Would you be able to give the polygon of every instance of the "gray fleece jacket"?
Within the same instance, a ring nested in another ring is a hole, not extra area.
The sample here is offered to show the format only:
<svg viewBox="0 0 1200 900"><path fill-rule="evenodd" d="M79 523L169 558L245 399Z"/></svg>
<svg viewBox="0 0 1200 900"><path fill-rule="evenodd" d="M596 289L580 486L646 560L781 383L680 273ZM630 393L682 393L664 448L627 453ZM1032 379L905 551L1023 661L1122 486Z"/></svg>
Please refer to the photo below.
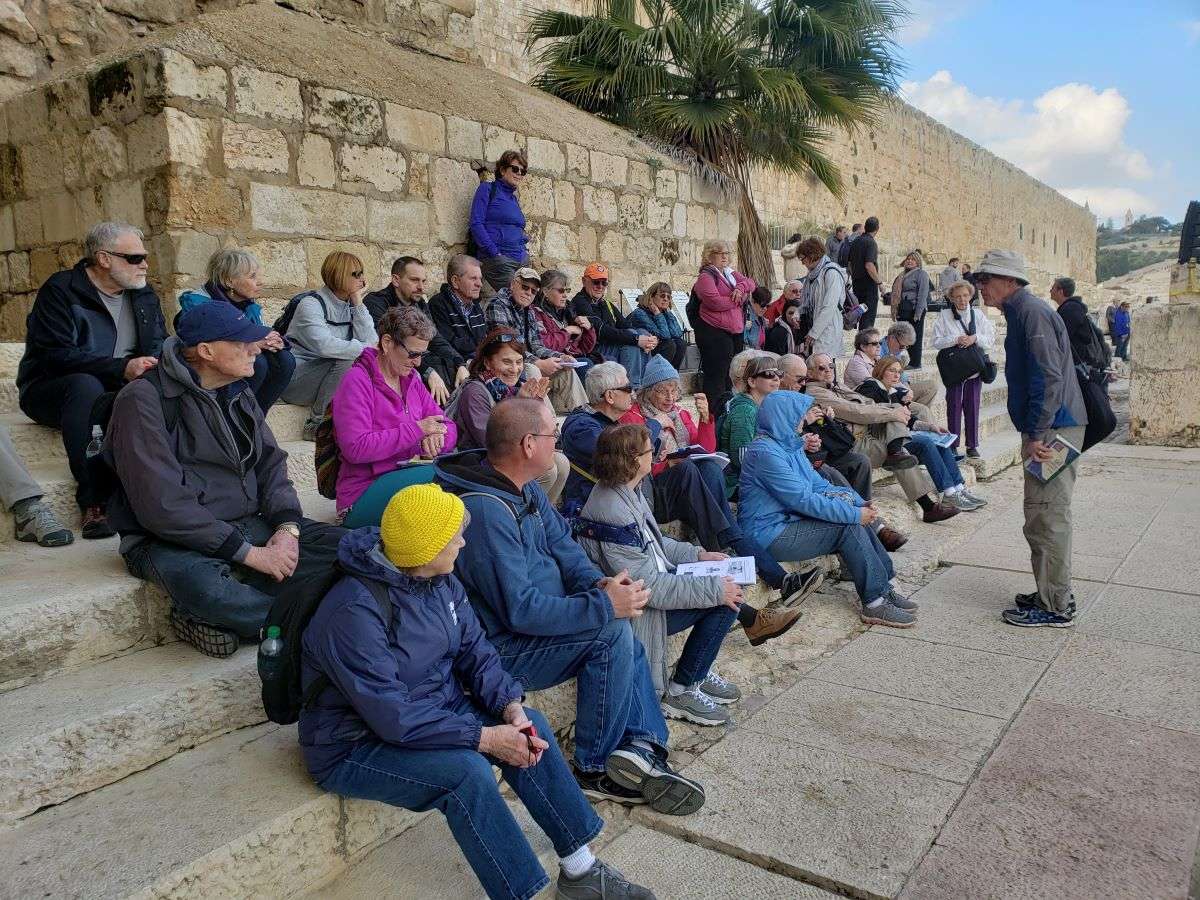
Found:
<svg viewBox="0 0 1200 900"><path fill-rule="evenodd" d="M365 304L353 305L340 299L325 286L314 295L299 301L287 332L295 357L302 362L332 359L356 360L366 346L372 346L378 341L370 311Z"/></svg>

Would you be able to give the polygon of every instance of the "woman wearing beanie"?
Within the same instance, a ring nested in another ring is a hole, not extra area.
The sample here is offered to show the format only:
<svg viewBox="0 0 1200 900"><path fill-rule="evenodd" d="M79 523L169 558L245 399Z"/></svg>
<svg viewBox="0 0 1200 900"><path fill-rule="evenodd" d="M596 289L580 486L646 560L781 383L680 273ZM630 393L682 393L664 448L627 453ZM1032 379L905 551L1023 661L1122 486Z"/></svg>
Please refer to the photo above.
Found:
<svg viewBox="0 0 1200 900"><path fill-rule="evenodd" d="M641 616L630 621L634 632L645 647L649 668L665 717L687 720L703 726L727 725L732 719L723 707L741 700L741 690L718 675L712 666L735 619L741 621L753 646L788 631L801 617L798 609L769 608L759 611L742 603L742 589L730 579L677 575L676 568L679 564L728 558L723 553L702 551L699 547L663 535L639 485L650 472L653 451L649 432L644 425L620 425L602 432L597 443L592 469L598 481L575 524L576 536L593 563L608 577L627 570L631 578L644 581L651 597ZM691 629L673 673L667 674L667 636Z"/></svg>
<svg viewBox="0 0 1200 900"><path fill-rule="evenodd" d="M679 403L682 394L679 373L664 357L656 355L647 363L643 376L642 388L637 392L637 402L618 420L624 424L643 424L648 420L658 421L660 427L658 448L651 474L658 475L668 468L666 456L692 444L698 444L710 453L716 449L715 423L711 415L706 396L702 393L694 394L698 423Z"/></svg>
<svg viewBox="0 0 1200 900"><path fill-rule="evenodd" d="M429 482L433 477L432 465L408 465L415 457L428 460L454 449L458 430L431 397L417 370L435 331L432 321L417 307L403 305L388 310L380 320L378 347L366 347L342 380L331 401L334 436L341 459L336 491L337 511L348 529L378 524L384 508L395 492L411 484Z"/></svg>
<svg viewBox="0 0 1200 900"><path fill-rule="evenodd" d="M480 344L469 368L470 378L459 387L447 403L446 414L456 425L458 437L456 450L484 448L488 420L497 404L513 397L526 397L546 401L550 383L548 378L526 379L525 347L514 330L509 328L496 328L489 333ZM557 506L570 471L568 459L560 452L555 451L555 464L542 476L536 479L553 505Z"/></svg>
<svg viewBox="0 0 1200 900"><path fill-rule="evenodd" d="M550 881L496 786L493 764L550 839L559 857L558 898L615 896L654 900L651 891L629 883L618 871L595 858L588 845L604 827L576 783L543 715L522 705L523 687L506 673L453 572L467 518L462 500L429 483L401 489L387 504L379 525L347 533L339 546L339 562L345 573L319 606L305 632L302 645L302 684L306 695L317 692L300 714L299 738L308 772L322 789L345 796L373 800L412 810L438 808L489 898L530 898Z"/></svg>

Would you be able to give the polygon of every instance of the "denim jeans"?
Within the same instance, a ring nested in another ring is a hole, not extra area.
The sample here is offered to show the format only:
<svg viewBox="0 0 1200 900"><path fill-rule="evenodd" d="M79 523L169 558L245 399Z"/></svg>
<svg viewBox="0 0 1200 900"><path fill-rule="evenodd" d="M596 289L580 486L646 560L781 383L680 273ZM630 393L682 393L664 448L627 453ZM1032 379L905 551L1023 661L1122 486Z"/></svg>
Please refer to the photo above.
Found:
<svg viewBox="0 0 1200 900"><path fill-rule="evenodd" d="M845 525L805 518L789 524L770 546L771 553L778 559L788 561L803 561L836 552L852 575L859 597L865 603L875 600L888 591L894 571L890 557L873 530L860 524Z"/></svg>
<svg viewBox="0 0 1200 900"><path fill-rule="evenodd" d="M644 369L651 355L637 345L609 344L598 344L595 349L607 360L619 362L625 369L631 384L635 389L640 388ZM649 333L640 329L635 329L637 334L644 335Z"/></svg>
<svg viewBox="0 0 1200 900"><path fill-rule="evenodd" d="M702 681L708 674L737 615L736 611L726 605L696 609L672 609L666 611L667 631L668 635L692 628L675 668L673 680L676 684L690 686Z"/></svg>
<svg viewBox="0 0 1200 900"><path fill-rule="evenodd" d="M232 631L244 638L256 639L273 601L283 593L297 600L311 592L323 594L330 586L335 575L338 545L346 529L301 518L298 563L293 574L281 582L255 570L172 543L150 538L129 549L124 555L127 568L133 576L155 583L167 593L175 607L189 618ZM231 522L251 545L262 546L272 536L273 530L262 516L250 516Z"/></svg>
<svg viewBox="0 0 1200 900"><path fill-rule="evenodd" d="M926 468L936 488L940 491L944 491L953 486L963 484L964 482L952 449L940 446L935 443L935 435L929 432L913 432L910 438L908 448Z"/></svg>
<svg viewBox="0 0 1200 900"><path fill-rule="evenodd" d="M642 644L634 636L627 619L614 619L603 627L568 635L546 636L499 634L491 638L504 668L528 690L544 690L575 677L577 681L577 707L575 729L575 763L584 772L602 772L609 754L636 738L666 749L667 730Z"/></svg>
<svg viewBox="0 0 1200 900"><path fill-rule="evenodd" d="M533 897L550 881L496 785L492 765L500 765L502 776L553 844L559 857L566 857L598 836L604 825L581 792L562 755L547 720L539 711L527 709L527 715L550 745L536 765L525 769L510 766L470 749L417 750L371 739L360 745L319 785L324 789L341 795L377 801L416 811L440 810L458 845L489 897L522 900ZM496 719L464 700L455 711L478 718L484 725L496 724Z"/></svg>
<svg viewBox="0 0 1200 900"><path fill-rule="evenodd" d="M246 380L264 414L278 401L291 380L296 367L296 359L289 349L275 351L264 351L255 359L254 374Z"/></svg>

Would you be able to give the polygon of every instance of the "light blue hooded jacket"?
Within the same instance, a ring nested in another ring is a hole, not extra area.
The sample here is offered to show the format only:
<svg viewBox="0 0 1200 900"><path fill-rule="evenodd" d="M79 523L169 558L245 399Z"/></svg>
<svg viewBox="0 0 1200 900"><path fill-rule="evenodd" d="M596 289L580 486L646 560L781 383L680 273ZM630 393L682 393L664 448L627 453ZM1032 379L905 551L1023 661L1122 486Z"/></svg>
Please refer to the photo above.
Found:
<svg viewBox="0 0 1200 900"><path fill-rule="evenodd" d="M808 518L838 524L858 524L860 520L859 508L866 505L866 501L850 488L835 486L816 473L804 452L803 441L795 430L812 404L812 397L793 391L781 390L768 395L759 408L757 417L758 435L746 449L742 460L739 487L738 521L745 535L768 547L789 524Z"/></svg>

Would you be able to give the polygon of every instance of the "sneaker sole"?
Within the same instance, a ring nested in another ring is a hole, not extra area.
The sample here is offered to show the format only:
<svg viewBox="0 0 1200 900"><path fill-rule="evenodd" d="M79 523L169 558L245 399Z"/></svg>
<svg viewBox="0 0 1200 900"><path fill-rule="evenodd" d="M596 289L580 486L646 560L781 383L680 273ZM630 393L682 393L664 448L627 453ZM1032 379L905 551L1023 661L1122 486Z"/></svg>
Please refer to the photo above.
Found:
<svg viewBox="0 0 1200 900"><path fill-rule="evenodd" d="M665 718L688 721L701 726L718 726L731 724L728 716L714 717L710 718L701 714L682 709L671 707L664 703L660 707Z"/></svg>
<svg viewBox="0 0 1200 900"><path fill-rule="evenodd" d="M644 805L648 802L644 797L640 796L632 798L616 796L604 793L604 792L582 787L581 784L580 789L584 796L593 801L607 801L629 806L640 805Z"/></svg>
<svg viewBox="0 0 1200 900"><path fill-rule="evenodd" d="M860 621L869 625L877 625L896 628L908 628L915 627L916 621L904 623L887 620L881 618L870 616L864 613L860 613Z"/></svg>
<svg viewBox="0 0 1200 900"><path fill-rule="evenodd" d="M714 703L723 706L735 704L744 698L740 695L733 697L721 697L713 695L701 688L700 691Z"/></svg>
<svg viewBox="0 0 1200 900"><path fill-rule="evenodd" d="M1074 620L1067 620L1063 622L1045 622L1035 623L1014 621L1006 617L1002 616L1004 622L1015 627L1032 628L1046 627L1055 628L1069 628L1074 626Z"/></svg>
<svg viewBox="0 0 1200 900"><path fill-rule="evenodd" d="M825 579L825 573L821 570L813 570L817 573L815 578L811 579L810 583L799 590L788 596L781 599L779 606L785 608L794 608L800 605L819 589Z"/></svg>
<svg viewBox="0 0 1200 900"><path fill-rule="evenodd" d="M610 756L606 764L607 775L616 783L631 790L639 790L650 807L660 813L671 815L689 815L699 810L706 800L703 787L681 775L665 773L655 775L646 773L629 759L614 754Z"/></svg>
<svg viewBox="0 0 1200 900"><path fill-rule="evenodd" d="M19 533L15 534L15 539L20 542L31 543L36 543L40 546L45 547L55 547L71 545L74 541L74 536L68 532L65 538L42 541L39 541L36 535L32 534L23 535Z"/></svg>

